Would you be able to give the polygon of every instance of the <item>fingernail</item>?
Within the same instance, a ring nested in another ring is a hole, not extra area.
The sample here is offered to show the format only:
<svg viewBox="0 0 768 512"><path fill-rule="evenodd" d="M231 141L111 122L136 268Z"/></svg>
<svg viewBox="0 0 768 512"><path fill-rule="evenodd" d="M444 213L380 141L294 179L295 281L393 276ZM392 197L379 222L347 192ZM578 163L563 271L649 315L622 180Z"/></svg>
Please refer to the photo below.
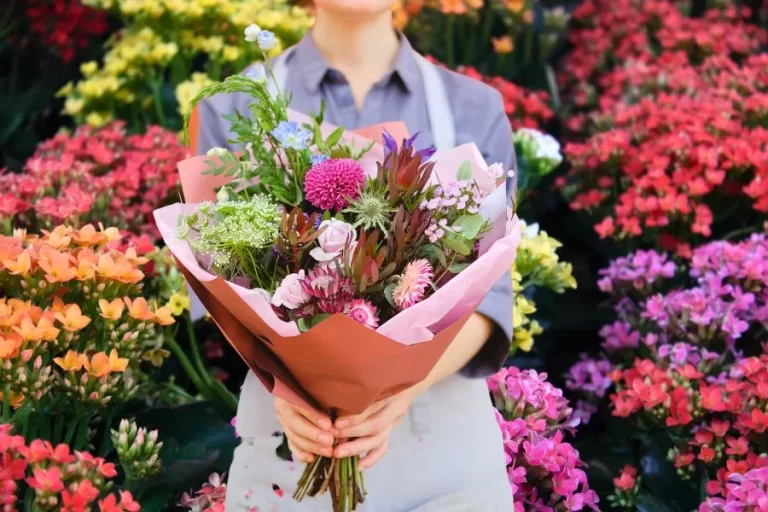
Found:
<svg viewBox="0 0 768 512"><path fill-rule="evenodd" d="M326 419L320 419L318 423L320 427L326 430L332 429L332 425L330 421Z"/></svg>
<svg viewBox="0 0 768 512"><path fill-rule="evenodd" d="M325 456L332 457L333 455L333 448L323 449L323 453Z"/></svg>
<svg viewBox="0 0 768 512"><path fill-rule="evenodd" d="M318 436L318 440L323 443L325 444L329 444L332 442L332 438L331 437L327 435L322 434Z"/></svg>
<svg viewBox="0 0 768 512"><path fill-rule="evenodd" d="M349 455L349 451L347 450L340 450L339 452L339 456L342 457L347 457Z"/></svg>
<svg viewBox="0 0 768 512"><path fill-rule="evenodd" d="M336 422L336 427L339 428L344 428L348 425L348 421L346 420L340 420Z"/></svg>

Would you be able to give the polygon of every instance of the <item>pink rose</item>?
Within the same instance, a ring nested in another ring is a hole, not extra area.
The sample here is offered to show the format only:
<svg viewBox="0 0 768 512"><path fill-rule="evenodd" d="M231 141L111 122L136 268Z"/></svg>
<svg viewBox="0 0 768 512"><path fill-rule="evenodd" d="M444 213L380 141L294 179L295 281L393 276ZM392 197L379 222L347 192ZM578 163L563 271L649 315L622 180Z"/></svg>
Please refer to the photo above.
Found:
<svg viewBox="0 0 768 512"><path fill-rule="evenodd" d="M335 219L330 219L320 223L320 228L325 227L324 232L318 237L317 241L319 246L310 251L310 255L316 260L322 262L331 260L339 255L343 250L347 243L351 243L356 241L356 231L353 226L345 222Z"/></svg>
<svg viewBox="0 0 768 512"><path fill-rule="evenodd" d="M305 290L302 284L305 278L305 271L300 269L299 273L290 274L283 279L278 288L274 293L271 301L274 306L278 307L283 306L289 309L295 309L303 305L309 301L311 297Z"/></svg>

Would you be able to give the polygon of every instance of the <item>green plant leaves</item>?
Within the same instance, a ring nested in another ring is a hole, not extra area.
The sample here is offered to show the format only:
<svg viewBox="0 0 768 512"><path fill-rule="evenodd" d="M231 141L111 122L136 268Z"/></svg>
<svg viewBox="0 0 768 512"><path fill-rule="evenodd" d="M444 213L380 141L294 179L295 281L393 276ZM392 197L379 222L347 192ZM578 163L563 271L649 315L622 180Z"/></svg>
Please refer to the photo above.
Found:
<svg viewBox="0 0 768 512"><path fill-rule="evenodd" d="M468 160L462 163L458 169L456 177L457 181L464 181L472 179L471 165Z"/></svg>
<svg viewBox="0 0 768 512"><path fill-rule="evenodd" d="M443 240L442 238L442 243L445 247L465 256L470 255L472 248L467 242L467 241L453 234L449 234Z"/></svg>
<svg viewBox="0 0 768 512"><path fill-rule="evenodd" d="M473 240L478 236L486 221L480 214L475 214L471 215L462 215L455 221L452 227L455 228L460 228L459 235L468 240Z"/></svg>

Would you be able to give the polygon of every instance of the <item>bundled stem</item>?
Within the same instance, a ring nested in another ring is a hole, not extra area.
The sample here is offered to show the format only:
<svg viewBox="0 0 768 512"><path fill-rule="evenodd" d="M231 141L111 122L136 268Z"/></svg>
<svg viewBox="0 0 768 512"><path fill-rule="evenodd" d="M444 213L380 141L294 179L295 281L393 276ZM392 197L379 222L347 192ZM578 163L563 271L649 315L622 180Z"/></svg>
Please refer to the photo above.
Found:
<svg viewBox="0 0 768 512"><path fill-rule="evenodd" d="M363 476L358 466L359 457L355 456L340 459L324 457L318 457L311 463L307 465L297 485L293 498L300 502L307 496L313 497L317 495L322 495L330 490L333 508L333 512L352 512L356 510L358 505L364 502L366 495Z"/></svg>

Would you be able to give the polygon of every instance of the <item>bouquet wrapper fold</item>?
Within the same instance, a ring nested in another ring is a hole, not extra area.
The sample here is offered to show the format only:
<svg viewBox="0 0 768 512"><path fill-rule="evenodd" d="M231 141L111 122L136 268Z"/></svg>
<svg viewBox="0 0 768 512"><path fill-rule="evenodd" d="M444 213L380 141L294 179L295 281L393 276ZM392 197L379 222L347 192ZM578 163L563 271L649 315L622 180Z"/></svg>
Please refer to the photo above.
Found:
<svg viewBox="0 0 768 512"><path fill-rule="evenodd" d="M341 314L333 314L305 332L300 332L295 323L283 321L277 316L263 291L246 289L212 274L201 265L187 242L176 238L176 228L179 216L193 212L198 202L215 199L215 189L231 181L228 177L204 175L209 157L195 157L178 163L186 203L169 205L154 212L156 222L162 236L192 289L230 343L271 394L308 409L343 414L356 414L362 412L373 403L411 387L425 378L494 284L511 268L520 239L520 226L516 217L510 219L503 189L488 181L487 167L474 145L465 145L437 155L438 178L445 182L449 168L455 170L463 161L470 160L475 182L488 194L481 212L494 226L481 242L481 254L477 260L423 301L401 312L374 331ZM374 127L365 129L365 136L355 135L356 145L382 131ZM398 131L389 125L387 131Z"/></svg>

